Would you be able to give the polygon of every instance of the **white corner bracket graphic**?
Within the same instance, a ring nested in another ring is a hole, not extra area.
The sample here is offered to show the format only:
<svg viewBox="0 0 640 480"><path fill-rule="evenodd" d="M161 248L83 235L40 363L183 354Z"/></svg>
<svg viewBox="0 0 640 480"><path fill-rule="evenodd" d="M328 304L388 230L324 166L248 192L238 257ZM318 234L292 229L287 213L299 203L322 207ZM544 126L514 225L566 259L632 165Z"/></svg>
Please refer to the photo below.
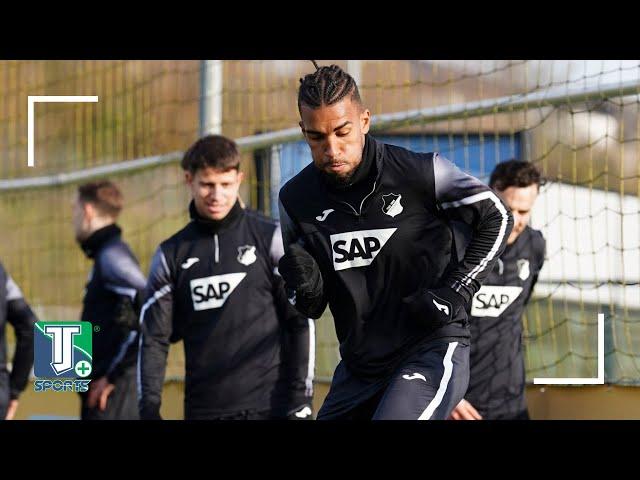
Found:
<svg viewBox="0 0 640 480"><path fill-rule="evenodd" d="M539 385L600 385L604 384L604 313L598 313L598 355L597 360L598 370L598 374L597 378L534 378L534 384Z"/></svg>
<svg viewBox="0 0 640 480"><path fill-rule="evenodd" d="M28 167L35 167L34 154L34 104L38 102L47 103L98 103L98 96L48 96L28 96L28 159L27 163Z"/></svg>

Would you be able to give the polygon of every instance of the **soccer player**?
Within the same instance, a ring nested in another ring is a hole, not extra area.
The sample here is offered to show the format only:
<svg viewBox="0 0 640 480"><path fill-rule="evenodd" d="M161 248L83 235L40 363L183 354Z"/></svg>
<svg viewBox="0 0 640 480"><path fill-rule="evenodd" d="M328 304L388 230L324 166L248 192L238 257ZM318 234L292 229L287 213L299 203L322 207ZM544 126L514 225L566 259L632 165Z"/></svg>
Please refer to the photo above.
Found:
<svg viewBox="0 0 640 480"><path fill-rule="evenodd" d="M0 419L13 420L19 403L18 397L25 388L33 362L34 349L33 345L34 327L37 318L25 300L21 291L0 262ZM16 338L16 345L10 374L7 368L7 349L5 337L6 322L10 323L14 329Z"/></svg>
<svg viewBox="0 0 640 480"><path fill-rule="evenodd" d="M315 341L312 321L298 313L288 302L282 279L277 270L278 261L283 254L282 237L277 223L254 211L241 208L238 193L243 177L240 167L240 156L235 142L223 136L209 135L199 140L185 153L182 164L192 197L189 209L191 220L185 227L161 244L154 255L140 319L142 330L139 366L140 410L142 419L160 419L161 398L169 343L182 339L186 358L184 419L310 419Z"/></svg>
<svg viewBox="0 0 640 480"><path fill-rule="evenodd" d="M507 247L473 299L470 323L471 335L470 368L470 383L465 397L452 413L452 419L529 419L525 395L525 373L522 349L522 315L533 290L544 262L545 252L545 241L540 231L535 230L528 226L530 215L539 192L541 174L534 165L526 161L510 160L497 165L490 178L490 184L511 210L514 218L514 227L507 241Z"/></svg>
<svg viewBox="0 0 640 480"><path fill-rule="evenodd" d="M84 253L94 262L85 290L81 319L99 328L99 333L93 333L93 368L88 392L81 393L81 420L105 420L109 419L128 420L138 419L136 391L136 377L138 310L137 304L145 286L146 280L133 253L121 237L122 229L115 223L123 207L123 197L117 185L107 180L80 185L73 203L73 223L76 239Z"/></svg>
<svg viewBox="0 0 640 480"><path fill-rule="evenodd" d="M286 253L280 261L280 271L290 292L290 299L302 314L317 319L328 304L334 317L342 360L336 368L330 389L317 419L445 419L462 398L468 384L469 335L467 311L471 299L504 247L512 225L512 217L501 201L486 185L464 173L438 153L418 153L379 142L369 135L370 113L364 106L353 78L336 65L322 67L302 79L298 95L300 125L314 160L280 190L281 222ZM454 220L466 223L474 233L464 257L458 260L449 223Z"/></svg>

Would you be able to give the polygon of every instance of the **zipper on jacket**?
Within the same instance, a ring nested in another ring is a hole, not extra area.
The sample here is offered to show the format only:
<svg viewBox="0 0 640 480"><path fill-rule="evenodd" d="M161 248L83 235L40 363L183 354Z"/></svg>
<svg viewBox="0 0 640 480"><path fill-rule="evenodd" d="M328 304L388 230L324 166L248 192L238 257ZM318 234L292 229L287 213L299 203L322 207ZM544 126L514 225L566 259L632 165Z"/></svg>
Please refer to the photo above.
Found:
<svg viewBox="0 0 640 480"><path fill-rule="evenodd" d="M214 261L216 264L219 263L219 246L218 235L216 234L214 234Z"/></svg>
<svg viewBox="0 0 640 480"><path fill-rule="evenodd" d="M371 192L363 198L363 199L360 205L360 217L362 214L362 210L365 200L375 192L376 186L377 181L374 181L373 187Z"/></svg>
<svg viewBox="0 0 640 480"><path fill-rule="evenodd" d="M362 215L362 210L364 203L368 197L372 195L375 192L376 186L377 181L374 181L373 187L371 192L365 196L361 202L360 207L360 211L358 212L352 205L345 201L340 201L340 203L342 203L350 207L351 209L357 217L361 217Z"/></svg>
<svg viewBox="0 0 640 480"><path fill-rule="evenodd" d="M342 203L350 207L354 214L354 215L358 216L358 213L352 205L345 201L340 201L340 203Z"/></svg>

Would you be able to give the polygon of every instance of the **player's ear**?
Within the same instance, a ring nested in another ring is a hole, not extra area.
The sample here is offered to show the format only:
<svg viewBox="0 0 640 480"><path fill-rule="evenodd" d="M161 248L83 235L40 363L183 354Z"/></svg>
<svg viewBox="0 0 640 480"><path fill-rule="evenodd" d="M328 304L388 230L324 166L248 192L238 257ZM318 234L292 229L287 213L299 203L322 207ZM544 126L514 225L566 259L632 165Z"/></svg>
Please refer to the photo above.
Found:
<svg viewBox="0 0 640 480"><path fill-rule="evenodd" d="M306 138L306 134L303 122L301 120L299 123L299 126L304 137Z"/></svg>
<svg viewBox="0 0 640 480"><path fill-rule="evenodd" d="M238 184L241 184L244 179L244 173L242 171L238 171L237 177L238 179Z"/></svg>
<svg viewBox="0 0 640 480"><path fill-rule="evenodd" d="M367 134L369 132L370 126L370 122L371 114L369 110L364 108L360 114L360 120L361 130L363 134Z"/></svg>
<svg viewBox="0 0 640 480"><path fill-rule="evenodd" d="M185 183L189 186L192 186L194 178L193 174L190 171L186 170L184 172Z"/></svg>
<svg viewBox="0 0 640 480"><path fill-rule="evenodd" d="M91 221L97 214L97 212L94 206L94 205L89 202L87 202L82 204L82 208L84 213L84 217L89 221Z"/></svg>

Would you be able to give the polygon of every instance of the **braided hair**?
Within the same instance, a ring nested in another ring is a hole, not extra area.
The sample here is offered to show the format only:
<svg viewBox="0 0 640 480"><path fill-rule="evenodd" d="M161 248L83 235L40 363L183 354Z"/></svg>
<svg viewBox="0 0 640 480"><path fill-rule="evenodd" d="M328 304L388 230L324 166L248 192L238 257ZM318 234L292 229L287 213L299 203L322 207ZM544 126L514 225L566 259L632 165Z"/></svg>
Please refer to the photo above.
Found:
<svg viewBox="0 0 640 480"><path fill-rule="evenodd" d="M313 73L307 75L300 79L300 86L298 94L298 108L300 112L302 104L315 109L325 105L332 105L341 101L350 93L352 101L362 104L358 88L354 79L346 72L336 65L319 67L315 61L312 61L317 70Z"/></svg>

